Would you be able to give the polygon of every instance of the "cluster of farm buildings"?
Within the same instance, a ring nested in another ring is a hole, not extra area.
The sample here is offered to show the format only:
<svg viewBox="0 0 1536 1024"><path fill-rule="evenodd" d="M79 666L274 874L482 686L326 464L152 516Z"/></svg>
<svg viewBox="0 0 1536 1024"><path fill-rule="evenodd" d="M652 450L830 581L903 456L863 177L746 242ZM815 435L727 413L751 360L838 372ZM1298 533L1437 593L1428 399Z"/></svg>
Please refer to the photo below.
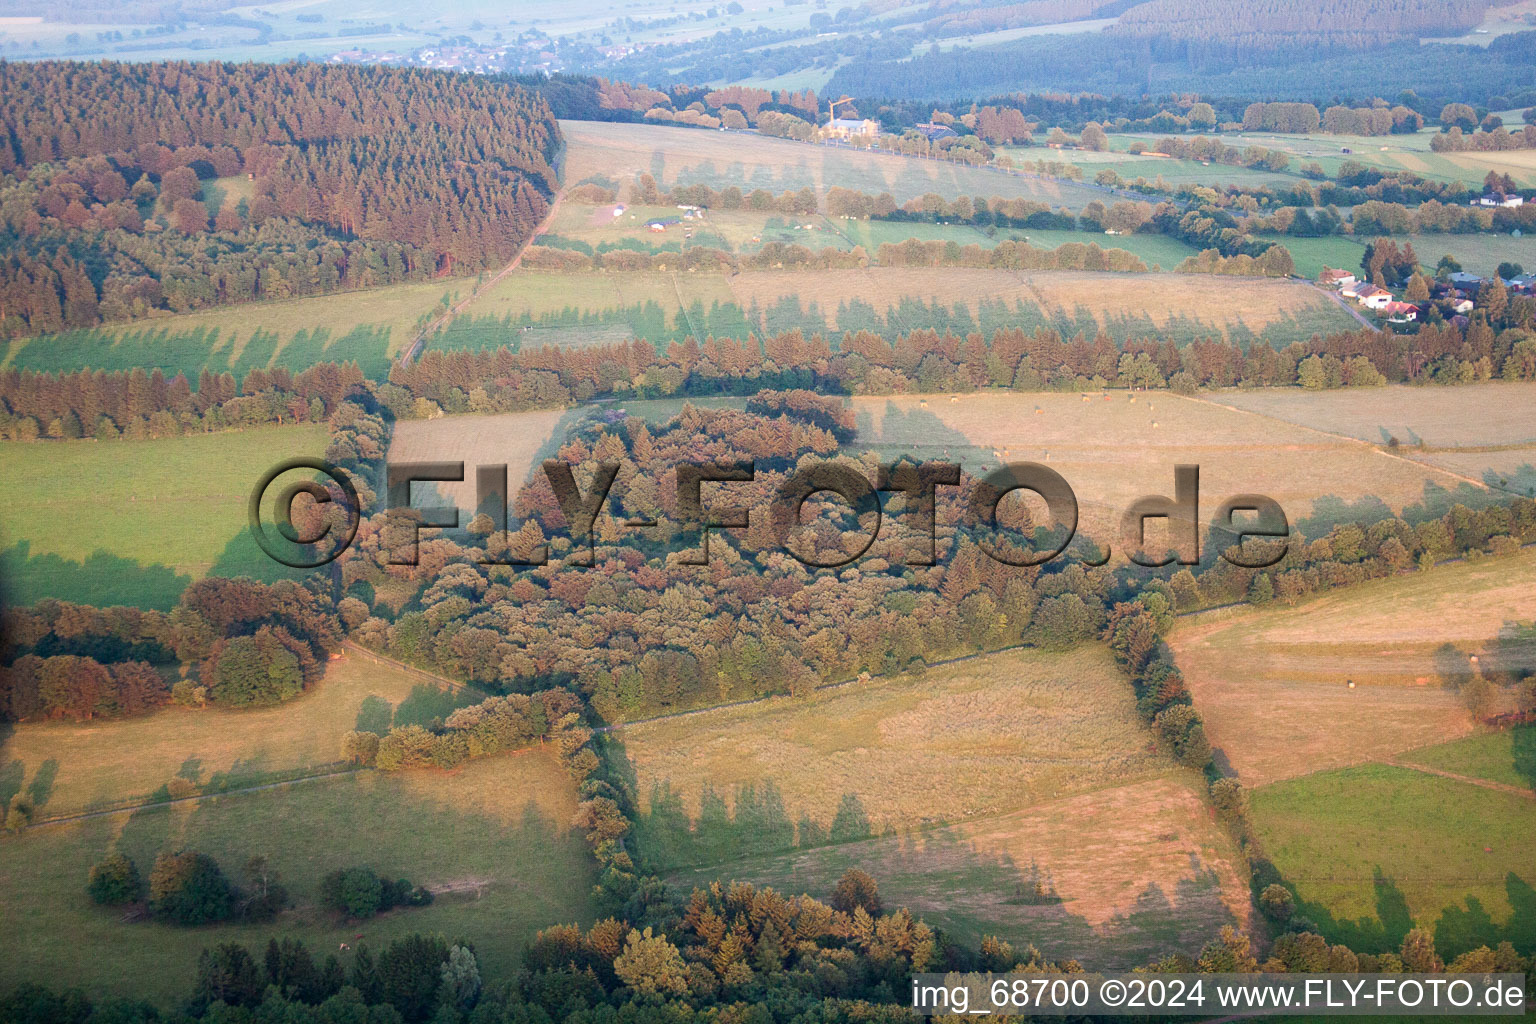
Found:
<svg viewBox="0 0 1536 1024"><path fill-rule="evenodd" d="M1326 267L1317 280L1320 285L1336 290L1343 298L1355 300L1362 307L1384 316L1392 323L1403 324L1417 321L1432 303L1451 319L1463 318L1475 308L1479 291L1486 282L1478 275L1459 271L1431 282L1431 297L1429 303L1412 303L1400 300L1388 289L1359 278L1351 271ZM1506 280L1500 279L1510 294L1536 294L1536 274L1522 274Z"/></svg>

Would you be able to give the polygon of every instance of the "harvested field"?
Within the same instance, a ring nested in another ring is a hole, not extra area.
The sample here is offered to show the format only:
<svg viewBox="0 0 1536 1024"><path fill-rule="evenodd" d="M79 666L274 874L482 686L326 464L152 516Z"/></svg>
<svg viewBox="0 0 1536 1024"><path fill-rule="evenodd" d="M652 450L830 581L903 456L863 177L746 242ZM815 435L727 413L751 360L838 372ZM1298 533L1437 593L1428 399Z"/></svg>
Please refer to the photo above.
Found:
<svg viewBox="0 0 1536 1024"><path fill-rule="evenodd" d="M856 303L883 314L889 309L903 329L930 324L901 324L902 307L929 302L964 310L985 328L1001 325L987 322L996 318L1032 326L1031 321L1092 333L1102 328L1118 338L1169 333L1182 342L1201 336L1298 338L1348 327L1354 322L1323 294L1297 281L1242 279L1246 300L1237 308L1230 302L1235 280L1206 275L1114 274L1081 271L1017 272L958 268L873 268L869 270L838 270L804 274L790 272L741 274L729 281L740 307L770 309L785 301L822 310L828 328L845 326L833 313ZM1013 312L1022 305L1035 315L1022 318ZM986 307L1002 307L998 312L983 316Z"/></svg>
<svg viewBox="0 0 1536 1024"><path fill-rule="evenodd" d="M794 823L800 821L800 846L877 831L983 817L1072 792L1140 779L1168 770L1134 708L1133 693L1105 650L1094 646L1062 655L1023 650L964 660L914 677L884 678L823 691L807 701L783 698L629 725L617 737L633 767L648 814L642 826L653 855L676 864L722 859L774 845L770 829L755 834L742 802L761 801L752 813L789 823L786 846L796 842ZM715 822L711 794L717 794L736 823ZM866 818L858 831L849 823L855 809ZM692 837L680 832L691 818L697 820Z"/></svg>
<svg viewBox="0 0 1536 1024"><path fill-rule="evenodd" d="M1512 557L1442 566L1430 571L1373 581L1318 597L1294 608L1218 610L1185 618L1169 638L1213 746L1246 784L1259 785L1324 769L1390 758L1404 751L1468 734L1474 725L1450 683L1466 669L1466 656L1484 648L1506 622L1536 618L1536 549Z"/></svg>
<svg viewBox="0 0 1536 1024"><path fill-rule="evenodd" d="M1020 945L1032 941L1052 958L1072 956L1104 968L1130 968L1173 949L1196 950L1229 923L1243 930L1248 920L1248 890L1241 858L1199 794L1193 777L1176 775L1090 792L1001 816L948 827L718 865L675 877L683 885L722 876L826 898L843 872L856 866L876 876L887 904L910 907L915 914L972 944L991 934ZM1056 899L1034 897L1036 881L1055 893Z"/></svg>
<svg viewBox="0 0 1536 1024"><path fill-rule="evenodd" d="M464 463L464 481L414 484L418 492L435 488L438 494L469 515L461 515L461 523L466 525L476 506L475 466L506 464L510 500L541 458L552 457L563 435L562 422L578 414L567 410L555 409L493 415L468 415L398 422L386 457L389 463L449 461ZM427 507L427 501L419 496L412 501L418 507Z"/></svg>
<svg viewBox="0 0 1536 1024"><path fill-rule="evenodd" d="M240 709L168 707L152 714L117 720L27 722L16 725L0 749L0 798L7 801L18 788L32 795L39 818L55 817L138 801L169 798L172 779L181 779L190 792L239 788L297 774L339 769L341 738L354 728L383 733L393 724L424 724L480 697L470 690L456 696L425 683L421 677L384 664L348 655L327 665L325 679L293 701L274 707Z"/></svg>
<svg viewBox="0 0 1536 1024"><path fill-rule="evenodd" d="M1068 479L1080 502L1080 531L1118 545L1119 517L1140 495L1172 493L1174 465L1193 463L1201 468L1201 515L1212 516L1224 498L1243 493L1263 493L1278 501L1292 522L1314 536L1341 520L1368 519L1420 505L1438 513L1451 497L1468 502L1488 499L1488 492L1442 470L1397 458L1357 442L1170 392L1109 392L1082 394L992 392L954 396L852 398L860 433L851 450L875 449L892 457L905 453L936 459L957 458L974 474L1008 461L1042 461Z"/></svg>
<svg viewBox="0 0 1536 1024"><path fill-rule="evenodd" d="M1077 211L1104 193L1072 183L1043 180L945 162L922 160L890 154L804 144L745 132L715 132L661 125L579 121L560 121L568 146L565 180L572 183L596 182L627 187L640 172L650 173L664 190L678 184L702 183L718 189L734 185L746 192L760 188L777 193L811 187L822 195L833 186L874 193L890 191L899 203L932 191L950 199L963 195L1021 197Z"/></svg>
<svg viewBox="0 0 1536 1024"><path fill-rule="evenodd" d="M1383 445L1396 436L1406 450L1421 443L1432 448L1517 444L1536 445L1536 382L1493 381L1453 387L1398 385L1376 388L1312 391L1294 388L1284 389L1229 390L1213 394L1211 400L1286 421Z"/></svg>

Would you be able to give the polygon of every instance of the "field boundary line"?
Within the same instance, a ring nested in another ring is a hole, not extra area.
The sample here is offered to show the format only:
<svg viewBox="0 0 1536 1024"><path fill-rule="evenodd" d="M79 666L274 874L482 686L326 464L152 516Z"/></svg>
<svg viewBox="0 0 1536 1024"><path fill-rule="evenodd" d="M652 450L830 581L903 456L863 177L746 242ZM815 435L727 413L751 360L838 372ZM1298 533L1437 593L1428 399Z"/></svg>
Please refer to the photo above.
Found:
<svg viewBox="0 0 1536 1024"><path fill-rule="evenodd" d="M429 338L447 326L454 317L493 286L518 268L526 252L545 232L546 227L552 224L565 197L565 190L561 189L554 197L544 219L539 224L507 265L475 287L466 298L451 306L442 314L427 324L401 353L397 360L399 365L407 365L416 361L424 351Z"/></svg>
<svg viewBox="0 0 1536 1024"><path fill-rule="evenodd" d="M1239 408L1199 395L1183 395L1168 389L1166 395L1195 403L1209 405L1235 413L1255 416L1361 447L1382 457L1401 462L1469 484L1491 493L1496 491L1518 497L1528 496L1503 488L1491 487L1483 481L1445 468L1385 450L1380 445L1345 434L1339 434L1306 424L1293 421L1269 413Z"/></svg>
<svg viewBox="0 0 1536 1024"><path fill-rule="evenodd" d="M268 790L284 786L327 779L356 774L365 770L360 766L337 769L333 765L325 767L332 769L253 785L161 800L151 800L116 807L80 812L31 821L23 833L39 828L119 814L134 813L144 810L173 806L221 797Z"/></svg>
<svg viewBox="0 0 1536 1024"><path fill-rule="evenodd" d="M1448 779L1495 791L1507 793L1531 800L1536 801L1536 790L1524 788L1491 780L1483 779L1394 758L1380 762L1388 765Z"/></svg>
<svg viewBox="0 0 1536 1024"><path fill-rule="evenodd" d="M454 692L470 692L487 699L492 695L471 683L454 680L408 664L373 650L351 639L343 640L342 646L349 651L362 655L365 659L384 664L425 681L431 682Z"/></svg>

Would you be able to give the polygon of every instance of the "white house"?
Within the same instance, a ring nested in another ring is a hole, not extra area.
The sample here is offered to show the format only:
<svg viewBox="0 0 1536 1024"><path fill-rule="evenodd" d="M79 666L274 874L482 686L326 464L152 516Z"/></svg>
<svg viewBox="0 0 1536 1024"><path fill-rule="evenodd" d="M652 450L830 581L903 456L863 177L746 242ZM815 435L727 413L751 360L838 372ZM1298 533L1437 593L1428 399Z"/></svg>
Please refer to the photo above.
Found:
<svg viewBox="0 0 1536 1024"><path fill-rule="evenodd" d="M1345 270L1325 267L1318 280L1321 285L1343 288L1357 283L1357 278L1350 272Z"/></svg>
<svg viewBox="0 0 1536 1024"><path fill-rule="evenodd" d="M1518 208L1523 205L1524 199L1520 196L1500 192L1487 194L1480 197L1475 201L1476 205L1487 207Z"/></svg>
<svg viewBox="0 0 1536 1024"><path fill-rule="evenodd" d="M1382 310L1394 300L1390 291L1373 285L1367 285L1358 290L1356 296L1357 300L1362 306L1375 310Z"/></svg>

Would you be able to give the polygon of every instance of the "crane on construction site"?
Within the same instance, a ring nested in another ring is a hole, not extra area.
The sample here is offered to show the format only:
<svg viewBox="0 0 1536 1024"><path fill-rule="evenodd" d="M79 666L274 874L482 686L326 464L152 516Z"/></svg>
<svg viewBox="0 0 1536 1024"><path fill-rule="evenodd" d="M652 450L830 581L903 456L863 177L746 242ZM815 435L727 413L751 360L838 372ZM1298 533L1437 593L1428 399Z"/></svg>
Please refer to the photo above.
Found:
<svg viewBox="0 0 1536 1024"><path fill-rule="evenodd" d="M829 102L829 126L835 119L835 109L838 105L853 102L852 97L845 97L838 100Z"/></svg>

